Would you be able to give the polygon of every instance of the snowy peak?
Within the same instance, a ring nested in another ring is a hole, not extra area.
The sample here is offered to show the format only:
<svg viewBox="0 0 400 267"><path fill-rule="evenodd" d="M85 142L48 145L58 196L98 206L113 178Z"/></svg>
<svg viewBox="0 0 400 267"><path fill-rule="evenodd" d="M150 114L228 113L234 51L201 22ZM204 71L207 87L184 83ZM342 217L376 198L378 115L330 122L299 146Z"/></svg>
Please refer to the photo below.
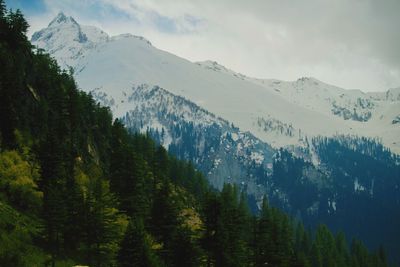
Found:
<svg viewBox="0 0 400 267"><path fill-rule="evenodd" d="M36 32L32 35L31 42L37 47L45 50L58 60L58 62L62 69L68 69L73 68L76 74L85 67L85 64L79 64L80 60L96 48L106 43L123 42L130 39L150 47L152 43L143 37L130 34L123 34L111 37L106 33L97 27L81 25L75 19L70 16L66 16L62 11L49 23L48 27Z"/></svg>
<svg viewBox="0 0 400 267"><path fill-rule="evenodd" d="M242 80L247 79L248 79L248 77L240 73L234 71L222 65L215 61L209 60L205 60L207 61L196 62L195 64L208 70L222 73L233 76Z"/></svg>
<svg viewBox="0 0 400 267"><path fill-rule="evenodd" d="M196 62L197 65L204 67L204 68L213 70L218 71L224 71L226 72L231 71L224 66L215 61L207 60L206 61Z"/></svg>
<svg viewBox="0 0 400 267"><path fill-rule="evenodd" d="M65 43L66 45L70 45L69 41L70 42L76 42L80 43L105 41L109 38L107 34L101 30L95 27L91 26L84 26L79 24L75 19L70 16L68 18L62 11L49 23L48 27L34 33L31 41L35 43L38 42L42 42L57 41Z"/></svg>
<svg viewBox="0 0 400 267"><path fill-rule="evenodd" d="M148 45L152 46L151 42L145 38L141 36L134 35L129 33L124 33L126 34L122 34L111 37L111 40L114 41L120 40L123 39L127 39L131 38L136 39L142 41Z"/></svg>
<svg viewBox="0 0 400 267"><path fill-rule="evenodd" d="M317 79L313 77L302 77L296 80L297 85L298 84L307 85L313 85L317 86L322 83L322 82Z"/></svg>
<svg viewBox="0 0 400 267"><path fill-rule="evenodd" d="M47 42L51 39L53 40L58 39L62 39L63 43L71 44L67 42L80 43L90 43L95 44L101 43L107 41L116 41L122 39L133 38L142 41L147 44L151 46L151 42L144 37L135 35L128 33L117 35L118 36L109 37L107 33L96 27L92 26L87 26L79 24L74 18L70 16L66 16L62 11L49 23L48 27L41 30L33 34L31 41L37 43L43 41Z"/></svg>
<svg viewBox="0 0 400 267"><path fill-rule="evenodd" d="M61 24L66 24L70 23L78 25L78 23L71 17L72 16L68 17L62 12L59 12L57 16L49 23L48 27L54 27Z"/></svg>
<svg viewBox="0 0 400 267"><path fill-rule="evenodd" d="M98 44L110 40L107 34L98 28L91 26L81 26L73 17L68 17L61 11L50 23L48 27L34 33L31 40L34 45L47 51L56 58L63 69L68 69L74 66L79 58L87 51L94 47Z"/></svg>
<svg viewBox="0 0 400 267"><path fill-rule="evenodd" d="M276 147L301 144L305 136L330 136L338 134L367 136L374 138L381 138L382 142L396 152L400 151L399 135L400 131L400 106L399 89L393 89L385 93L365 93L358 90L348 90L327 84L311 77L304 77L294 81L284 81L252 78L231 70L214 61L207 61L194 63L153 47L145 38L129 34L125 34L111 37L95 27L83 26L70 17L60 13L50 24L50 26L34 34L32 40L34 44L50 53L65 70L72 66L78 84L83 90L91 91L97 88L111 98L108 103L113 103L114 116L121 117L132 108L132 104L127 97L133 85L142 84L156 85L167 90L175 95L184 97L208 111L237 125L241 130L250 132L262 140Z"/></svg>

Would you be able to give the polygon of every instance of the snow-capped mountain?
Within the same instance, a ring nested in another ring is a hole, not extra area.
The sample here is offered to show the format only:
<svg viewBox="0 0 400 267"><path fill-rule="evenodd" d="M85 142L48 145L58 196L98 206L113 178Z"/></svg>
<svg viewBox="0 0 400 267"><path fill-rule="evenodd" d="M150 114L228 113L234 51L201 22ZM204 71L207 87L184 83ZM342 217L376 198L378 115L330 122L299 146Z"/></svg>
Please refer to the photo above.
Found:
<svg viewBox="0 0 400 267"><path fill-rule="evenodd" d="M70 67L74 67L85 55L85 51L95 48L96 44L107 41L109 39L108 35L98 28L91 26L81 26L71 17L66 17L63 13L59 13L50 23L47 28L33 34L31 41L38 47L46 51L56 58L61 68L68 70Z"/></svg>
<svg viewBox="0 0 400 267"><path fill-rule="evenodd" d="M111 37L94 27L80 25L72 18L61 13L46 27L32 36L32 43L50 53L64 69L73 68L76 81L81 89L92 94L102 104L110 107L115 117L121 118L129 129L136 131L147 131L159 142L180 158L192 161L207 177L212 185L220 189L225 182L236 183L247 191L256 204L266 193L272 204L284 209L294 216L300 218L309 226L323 221L333 229L343 229L349 236L362 236L368 244L375 246L381 242L387 243L391 250L398 250L396 236L400 215L400 175L399 159L394 156L381 146L379 141L396 153L400 153L400 88L391 89L386 92L364 93L359 90L347 90L323 83L314 78L302 78L292 82L252 78L233 71L212 61L194 63L156 48L145 38L129 34L125 34ZM354 137L326 138L334 135L351 135ZM288 148L293 153L289 153L280 147ZM369 229L377 229L372 234Z"/></svg>
<svg viewBox="0 0 400 267"><path fill-rule="evenodd" d="M196 63L206 69L226 74L242 80L251 82L265 88L268 92L281 97L292 104L289 109L297 113L296 105L325 117L326 121L319 121L320 116L310 116L306 118L311 124L321 122L320 127L316 125L310 125L305 122L299 123L298 119L286 118L282 115L270 115L257 118L254 131L260 137L274 144L276 140L270 140L270 132L277 129L294 142L301 141L301 136L311 135L353 134L382 139L383 143L394 151L399 153L400 131L397 120L400 112L400 87L391 89L385 92L375 92L365 93L360 90L348 90L324 83L314 78L304 77L292 82L269 79L260 79L252 78L228 69L213 61L207 61ZM289 140L285 139L278 146L286 146ZM289 108L285 106L280 109Z"/></svg>
<svg viewBox="0 0 400 267"><path fill-rule="evenodd" d="M125 114L122 119L126 126L131 130L144 132L149 131L153 138L160 143L169 148L170 152L181 158L193 162L199 170L206 174L210 182L215 188L222 189L224 183L228 182L237 184L245 187L247 192L261 200L267 189L260 181L260 176L256 172L261 170L266 173L271 172L273 155L276 151L267 144L261 141L248 132L243 132L228 122L203 109L197 105L182 97L174 95L156 86L140 85L132 88L128 95L128 100L131 110Z"/></svg>
<svg viewBox="0 0 400 267"><path fill-rule="evenodd" d="M301 78L294 82L254 79L230 70L212 61L194 63L156 48L144 38L128 34L110 37L102 31L93 27L81 26L72 18L60 13L46 28L34 34L32 38L32 43L46 50L60 62L62 67L72 67L79 86L86 91L96 89L112 97L114 101L112 109L116 116L123 116L130 108L125 92L135 84L146 84L159 86L172 93L186 98L207 110L235 124L243 131L247 131L276 148L283 146L301 143L305 136L348 134L373 137L382 140L383 144L396 153L400 153L400 128L398 123L400 114L400 88L380 93L364 93L358 90L347 90L326 84L313 78Z"/></svg>

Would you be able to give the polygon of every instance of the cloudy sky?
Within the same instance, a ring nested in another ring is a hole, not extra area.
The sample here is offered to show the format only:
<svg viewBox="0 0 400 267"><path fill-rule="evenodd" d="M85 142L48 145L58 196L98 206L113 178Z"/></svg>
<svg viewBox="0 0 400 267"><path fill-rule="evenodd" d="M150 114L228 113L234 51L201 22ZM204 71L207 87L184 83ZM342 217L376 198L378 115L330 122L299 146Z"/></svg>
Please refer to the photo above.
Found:
<svg viewBox="0 0 400 267"><path fill-rule="evenodd" d="M367 91L380 91L400 86L400 0L394 0L275 0L175 0L171 1L161 0L6 0L7 7L15 9L20 7L31 25L30 34L46 26L59 11L74 17L81 24L98 26L112 35L128 32L146 37L157 47L193 61L214 60L227 67L247 75L260 78L274 78L286 80L294 80L300 77L311 76L323 81L346 88Z"/></svg>

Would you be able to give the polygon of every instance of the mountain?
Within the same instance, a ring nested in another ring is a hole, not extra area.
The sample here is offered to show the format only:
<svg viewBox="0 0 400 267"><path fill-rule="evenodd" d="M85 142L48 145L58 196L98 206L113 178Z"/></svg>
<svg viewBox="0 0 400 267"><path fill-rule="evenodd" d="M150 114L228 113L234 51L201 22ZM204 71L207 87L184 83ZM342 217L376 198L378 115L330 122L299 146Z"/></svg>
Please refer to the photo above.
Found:
<svg viewBox="0 0 400 267"><path fill-rule="evenodd" d="M131 110L121 119L127 127L133 131L148 132L158 142L168 148L170 152L180 158L192 161L202 172L206 174L210 182L215 188L222 189L225 182L238 184L246 187L246 191L261 200L267 189L258 182L256 170L272 168L272 158L275 151L267 144L260 141L248 132L243 132L228 122L201 108L195 104L181 97L172 94L159 87L152 87L145 84L132 89L132 93L128 99Z"/></svg>
<svg viewBox="0 0 400 267"><path fill-rule="evenodd" d="M116 116L121 116L130 109L125 103L127 91L134 85L146 84L159 86L176 95L183 96L207 110L235 124L243 131L249 131L260 139L269 143L276 148L292 144L299 144L304 136L350 134L382 139L383 144L395 152L400 153L400 129L397 122L400 111L400 88L378 93L364 93L358 90L347 90L326 84L313 78L302 78L293 82L254 79L232 71L212 61L193 63L156 48L144 38L128 34L110 37L100 30L93 27L81 26L73 19L61 13L46 28L34 34L32 38L32 43L44 49L57 59L63 68L72 67L75 72L75 77L80 87L87 92L97 88L106 93L116 101L112 109Z"/></svg>
<svg viewBox="0 0 400 267"><path fill-rule="evenodd" d="M313 227L322 221L335 230L343 229L347 235L361 237L371 248L383 243L393 256L398 248L398 225L400 221L400 159L386 148L399 153L400 89L391 89L386 92L367 93L357 90L347 90L323 83L314 78L302 78L292 82L251 78L228 69L212 61L193 63L156 48L145 38L128 34L110 37L98 29L80 25L72 18L60 13L46 28L34 34L31 42L54 56L63 68L72 68L79 87L90 94L104 106L109 106L115 117L120 118L131 131L147 132L158 142L179 158L191 161L203 172L214 187L222 189L224 183L235 183L247 192L254 210L260 209L264 193L268 196L271 203Z"/></svg>
<svg viewBox="0 0 400 267"><path fill-rule="evenodd" d="M304 226L276 208L269 206L267 199L263 199L259 216L249 213L244 192L227 183L220 192L209 187L202 174L193 168L193 164L175 159L147 135L131 134L118 119L113 120L109 108L101 106L89 95L77 89L73 76L60 70L56 62L43 52L34 49L26 37L28 25L20 11L6 11L4 1L0 0L0 63L4 69L0 74L0 238L0 266L143 266L147 267L170 266L266 266L311 266L311 264L357 267L388 266L384 250L370 252L361 241L352 240L351 251L343 234L334 235L324 224L313 232L305 231ZM136 90L145 94L164 95L164 90L143 88Z"/></svg>

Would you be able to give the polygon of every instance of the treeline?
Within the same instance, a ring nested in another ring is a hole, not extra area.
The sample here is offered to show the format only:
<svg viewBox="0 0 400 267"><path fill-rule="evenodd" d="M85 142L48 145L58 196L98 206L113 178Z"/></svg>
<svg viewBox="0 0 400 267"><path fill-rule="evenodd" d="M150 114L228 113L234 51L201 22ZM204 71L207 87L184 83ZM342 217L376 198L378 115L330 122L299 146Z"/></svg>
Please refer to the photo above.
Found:
<svg viewBox="0 0 400 267"><path fill-rule="evenodd" d="M20 12L7 12L3 0L0 1L0 107L0 265L5 266L71 266L77 264L86 264L92 266L338 266L386 266L384 251L371 253L358 241L354 241L349 249L343 235L334 236L325 226L320 226L314 236L277 209L269 207L265 197L259 216L253 216L248 210L245 194L227 184L219 194L210 188L202 175L189 163L179 161L168 155L164 148L156 145L147 135L130 135L119 120L113 121L110 111L94 102L91 96L79 91L71 75L60 70L55 61L41 51L34 50L26 37L28 25Z"/></svg>
<svg viewBox="0 0 400 267"><path fill-rule="evenodd" d="M320 160L322 167L335 179L337 196L343 196L336 201L339 203L347 203L337 209L338 225L345 233L363 237L364 242L370 246L383 243L390 259L400 264L398 236L400 236L400 230L398 226L400 222L400 158L374 139L354 136L337 136L330 138L319 137L312 139L312 145ZM340 221L341 217L357 223L353 227L344 221ZM371 232L371 228L377 230Z"/></svg>
<svg viewBox="0 0 400 267"><path fill-rule="evenodd" d="M400 199L399 195L400 175L400 157L386 148L380 143L373 139L361 137L337 136L332 138L320 137L312 138L312 144L323 165L330 170L332 176L343 185L345 185L350 189L354 188L353 178L357 179L358 183L362 185L365 191L375 198L386 200L386 204L395 203L399 203Z"/></svg>
<svg viewBox="0 0 400 267"><path fill-rule="evenodd" d="M353 152L354 154L357 153L361 154L365 157L369 157L382 163L394 165L395 166L400 164L400 156L393 153L387 148L383 146L379 140L372 138L347 135L339 135L332 137L316 137L312 138L311 143L314 146L319 150L321 150L321 154L327 154L328 156L331 155L324 152L334 151L338 150L336 149L332 150L332 148L337 148L346 149Z"/></svg>

